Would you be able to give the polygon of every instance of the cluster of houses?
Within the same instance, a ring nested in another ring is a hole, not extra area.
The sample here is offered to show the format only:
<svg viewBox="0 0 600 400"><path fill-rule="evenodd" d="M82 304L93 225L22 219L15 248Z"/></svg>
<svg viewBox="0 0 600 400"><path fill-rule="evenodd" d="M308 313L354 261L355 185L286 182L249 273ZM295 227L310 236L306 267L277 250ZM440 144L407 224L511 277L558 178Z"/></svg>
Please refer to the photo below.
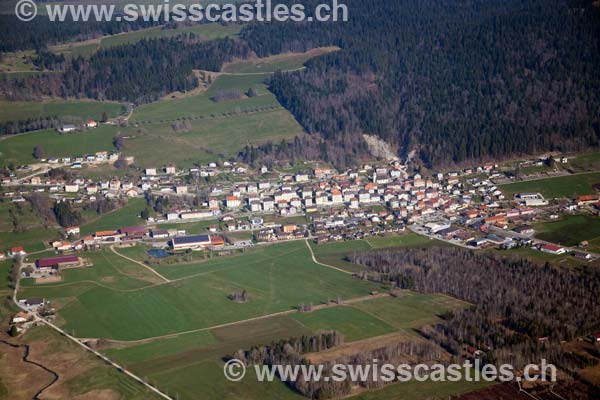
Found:
<svg viewBox="0 0 600 400"><path fill-rule="evenodd" d="M70 133L78 131L84 129L84 128L89 129L93 129L98 127L98 122L92 119L89 119L84 123L79 126L74 124L64 124L57 127L57 131L60 133Z"/></svg>
<svg viewBox="0 0 600 400"><path fill-rule="evenodd" d="M268 168L262 167L245 181L243 176L232 183L228 180L210 186L206 197L206 183L199 184L197 178L225 173L250 174L249 169L241 164L227 161L219 165L212 163L183 171L170 164L160 168L146 168L139 178L94 181L77 177L68 182L54 182L35 175L28 184L80 195L69 198L94 200L99 196L110 198L122 196L132 197L151 192L154 196L179 197L171 208L149 216L147 223L156 228L130 227L95 233L74 241L56 241L52 245L58 252L75 251L94 245L144 239L171 240L185 236L185 231L174 229L160 229L160 224L219 219L225 223L225 229L230 232L250 230L257 241L286 240L312 236L320 240L342 240L402 231L406 225L419 224L428 234L478 247L492 245L513 246L507 238L487 231L488 227L510 230L524 240L534 232L529 224L539 208L549 204L540 193L520 193L508 200L495 183L495 178L503 176L495 164L456 172L440 173L429 176L407 174L405 166L396 161L381 165L366 165L340 173L330 168L314 167L309 171L286 174L268 174ZM305 218L307 224L277 223L264 223L262 217L267 215ZM599 196L586 196L578 198L575 204L600 204ZM76 227L67 229L67 234L80 235ZM217 227L211 227L210 233L218 232ZM197 202L200 193L201 189L203 201Z"/></svg>

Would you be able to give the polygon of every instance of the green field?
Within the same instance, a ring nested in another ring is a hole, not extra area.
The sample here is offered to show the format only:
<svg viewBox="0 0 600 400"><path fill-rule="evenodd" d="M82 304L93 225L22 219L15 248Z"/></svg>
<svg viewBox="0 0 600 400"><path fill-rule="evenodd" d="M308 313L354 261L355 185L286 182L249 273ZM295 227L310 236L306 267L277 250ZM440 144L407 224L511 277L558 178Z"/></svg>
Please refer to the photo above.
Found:
<svg viewBox="0 0 600 400"><path fill-rule="evenodd" d="M76 344L64 338L57 332L47 327L43 326L31 329L20 339L24 342L30 344L34 360L58 372L60 379L53 385L61 388L52 393L61 393L60 398L116 398L136 400L150 400L159 399L157 395L152 394L141 385L115 368L105 364L92 354L84 350ZM43 387L43 383L35 382L36 386ZM76 366L75 370L68 371Z"/></svg>
<svg viewBox="0 0 600 400"><path fill-rule="evenodd" d="M134 198L128 200L127 204L123 207L105 214L99 216L93 220L86 223L81 226L81 234L86 235L97 231L106 230L115 230L119 228L130 226L144 225L144 221L139 216L140 212L145 208L146 203L144 199L140 198Z"/></svg>
<svg viewBox="0 0 600 400"><path fill-rule="evenodd" d="M230 73L259 74L260 73L272 73L279 70L283 71L296 70L302 68L305 62L312 58L329 52L338 50L338 48L333 47L329 48L320 48L314 49L305 53L291 53L281 54L269 57L240 61L227 64L223 67L223 72Z"/></svg>
<svg viewBox="0 0 600 400"><path fill-rule="evenodd" d="M593 241L600 238L600 218L587 215L569 215L557 221L540 223L534 225L536 232L535 237L547 241L566 246L575 246L584 241Z"/></svg>
<svg viewBox="0 0 600 400"><path fill-rule="evenodd" d="M365 269L365 268L347 261L346 257L356 251L367 251L371 250L371 247L367 241L361 240L328 243L317 245L311 242L311 246L318 261L352 272L357 272Z"/></svg>
<svg viewBox="0 0 600 400"><path fill-rule="evenodd" d="M106 125L102 125L97 128L82 132L70 133L62 134L53 130L38 131L4 138L0 141L0 165L8 165L11 163L17 165L34 163L33 150L36 145L40 145L43 149L46 157L50 157L81 156L99 151L108 151L115 150L113 143L113 139L117 131L117 127Z"/></svg>
<svg viewBox="0 0 600 400"><path fill-rule="evenodd" d="M240 383L227 382L222 375L222 357L233 354L237 349L246 349L254 345L266 344L279 339L315 333L319 331L334 328L343 333L347 341L359 340L393 332L398 328L380 318L370 311L390 307L390 312L384 314L385 318L402 320L401 327L419 326L421 321L438 321L436 315L451 308L464 306L461 302L439 296L425 296L407 292L404 298L388 298L367 300L353 305L320 310L307 314L297 314L244 323L236 327L214 329L209 332L187 334L168 339L116 349L106 349L105 353L139 374L148 377L173 393L178 393L181 399L195 398L200 391L216 398L231 398L238 396L249 399L267 398L290 399L303 398L284 388L279 381L268 383L258 383L252 372ZM458 384L437 386L424 383L409 387L420 395L410 398L421 399L438 394L455 394L471 389L471 385ZM394 393L398 396L409 395L404 384L385 387L384 392Z"/></svg>
<svg viewBox="0 0 600 400"><path fill-rule="evenodd" d="M124 108L122 104L114 102L104 102L87 100L85 101L67 101L53 100L51 101L0 101L0 123L10 121L15 121L31 119L43 117L74 117L82 120L89 119L93 119L100 120L104 111L110 118L118 116L124 112Z"/></svg>
<svg viewBox="0 0 600 400"><path fill-rule="evenodd" d="M289 139L303 134L303 130L290 113L282 108L276 110L244 115L240 115L195 121L191 121L191 129L186 132L175 133L170 124L159 124L145 125L140 128L128 128L121 131L131 139L125 139L124 153L134 155L136 159L136 164L142 167L162 165L169 163L174 163L180 167L188 167L195 163L204 163L234 156L247 144L255 145L269 141L277 143L284 139Z"/></svg>
<svg viewBox="0 0 600 400"><path fill-rule="evenodd" d="M235 155L247 144L257 144L269 141L277 142L303 134L303 130L290 113L281 107L274 95L267 90L264 82L265 76L220 76L208 90L195 96L178 99L168 99L145 105L136 109L131 118L132 125L128 128L121 129L122 133L131 138L125 140L124 152L136 156L137 163L142 166L154 166L173 162L180 166L189 166L195 163L213 161L221 157L230 157ZM221 90L237 88L244 94L251 87L257 88L258 96L251 98L245 97L241 99L216 103L211 98ZM185 130L176 132L173 127L174 122L189 124ZM170 151L157 151L157 149L167 149Z"/></svg>
<svg viewBox="0 0 600 400"><path fill-rule="evenodd" d="M563 168L570 171L574 173L580 172L591 171L600 171L600 152L596 152L592 153L583 154L568 158L568 162L565 164L560 164Z"/></svg>
<svg viewBox="0 0 600 400"><path fill-rule="evenodd" d="M468 304L463 301L443 295L428 295L411 292L403 292L401 299L387 298L376 299L366 302L359 303L355 305L356 308L377 318L383 321L397 329L412 334L414 329L441 321L438 316L444 312L459 308L464 307Z"/></svg>
<svg viewBox="0 0 600 400"><path fill-rule="evenodd" d="M244 257L243 262L238 258L224 259L199 264L196 269L197 275L178 281L129 292L120 292L104 287L88 287L73 294L73 285L64 293L54 290L51 296L45 294L45 288L25 288L21 296L42 296L63 301L65 297L76 297L65 304L58 315L65 320L64 328L68 330L74 329L80 337L102 337L129 340L197 329L292 309L302 303L320 304L338 296L345 299L363 296L376 289L377 285L355 279L345 274L312 263L308 250L303 242L266 247ZM232 302L226 296L242 289L248 290L250 301L242 304ZM293 288L288 287L289 282L296 282ZM176 270L178 266L166 267Z"/></svg>
<svg viewBox="0 0 600 400"><path fill-rule="evenodd" d="M46 226L43 219L31 209L29 203L12 203L7 199L0 202L0 251L5 251L9 248L15 246L24 246L27 252L42 250L45 246L43 241L48 240L60 229L56 226ZM14 220L15 216L18 224L15 231Z"/></svg>
<svg viewBox="0 0 600 400"><path fill-rule="evenodd" d="M414 247L427 247L433 245L440 245L440 242L436 240L432 240L427 237L410 232L398 236L376 237L369 237L365 239L373 249L392 248L399 247L397 248Z"/></svg>
<svg viewBox="0 0 600 400"><path fill-rule="evenodd" d="M351 241L327 243L318 245L311 243L311 246L316 257L319 261L352 272L363 271L364 267L354 264L346 260L346 257L354 252L368 251L373 249L392 248L417 247L426 247L434 244L440 245L439 241L433 241L426 237L411 232L399 235L380 237L368 237L362 240L355 240Z"/></svg>
<svg viewBox="0 0 600 400"><path fill-rule="evenodd" d="M393 327L379 319L356 308L344 306L342 307L332 308L321 310L311 313L302 313L294 314L292 317L306 327L315 332L331 330L335 330L343 333L345 341L349 342L386 334L395 331Z"/></svg>
<svg viewBox="0 0 600 400"><path fill-rule="evenodd" d="M2 54L0 62L0 72L9 75L10 73L27 72L37 72L35 66L30 60L35 57L35 52L32 50L28 50L26 51L6 52Z"/></svg>
<svg viewBox="0 0 600 400"><path fill-rule="evenodd" d="M264 83L267 76L219 76L207 91L196 96L179 99L168 99L140 106L135 111L130 119L131 123L141 123L145 125L149 123L171 122L182 118L197 119L201 117L205 118L234 112L238 109L243 110L253 110L260 107L275 106L280 107L274 95L268 92ZM221 90L238 88L243 94L251 87L257 88L259 96L252 98L246 98L218 103L210 99Z"/></svg>
<svg viewBox="0 0 600 400"><path fill-rule="evenodd" d="M481 389L493 384L489 382L469 382L465 381L455 382L431 382L427 381L425 382L409 381L387 385L380 390L366 392L350 398L354 400L395 400L399 399L406 400L445 399Z"/></svg>
<svg viewBox="0 0 600 400"><path fill-rule="evenodd" d="M198 36L203 40L212 40L227 37L236 36L242 27L239 25L223 25L215 23L182 27L174 29L163 29L163 27L156 27L123 33L85 41L54 46L50 49L56 53L60 53L68 57L89 57L99 50L126 44L131 44L146 39L152 39L174 37L179 35L192 33Z"/></svg>
<svg viewBox="0 0 600 400"><path fill-rule="evenodd" d="M93 268L68 270L62 284L34 285L29 281L24 282L20 297L39 295L50 299L59 310L58 321L79 337L108 337L129 340L169 333L176 335L145 342L109 346L103 352L135 373L182 399L194 399L199 393L212 398L259 398L302 399L278 380L271 383L259 383L252 372L240 383L226 381L222 374L223 358L241 349L282 339L334 329L340 331L348 342L365 339L398 331L412 335L417 327L439 321L438 315L448 310L466 306L463 302L442 295L424 295L406 291L399 297L370 298L344 306L335 306L306 313L294 313L222 327L209 328L217 324L290 309L301 303L322 304L338 295L345 299L364 296L379 286L358 280L337 271L313 264L305 244L301 241L267 246L250 250L239 256L214 258L203 262L156 267L161 274L178 281L156 285L144 280L144 268L121 258L108 250L86 254L94 263ZM359 398L410 396L415 399L424 399L430 396L458 394L479 387L472 384L433 385L426 383L390 385L380 391L362 394ZM250 293L250 300L242 305L226 299L227 293L244 288ZM118 250L129 257L140 258L146 248L140 246ZM336 255L350 250L349 243L371 248L365 241L337 243ZM203 327L208 329L177 334Z"/></svg>
<svg viewBox="0 0 600 400"><path fill-rule="evenodd" d="M571 198L583 195L594 193L593 185L600 182L600 171L580 174L528 181L517 182L508 184L499 185L500 190L502 190L507 198L512 198L516 193L525 192L538 192L548 199L555 198L562 198L567 197Z"/></svg>
<svg viewBox="0 0 600 400"><path fill-rule="evenodd" d="M104 350L106 354L124 364L135 372L156 382L162 387L168 388L170 393L178 393L181 399L194 399L199 392L206 393L215 398L231 398L238 396L249 399L267 398L298 399L303 398L284 388L279 381L268 383L258 383L252 372L240 383L227 382L222 375L222 357L233 354L237 349L246 349L259 344L266 344L279 339L316 333L320 330L336 328L344 334L347 341L359 340L389 333L398 329L392 325L396 319L401 319L400 330L419 325L422 321L433 322L438 320L436 315L454 307L462 307L464 303L439 296L427 296L406 292L404 298L388 298L367 300L353 305L320 310L307 314L296 314L245 323L236 327L214 329L209 332L194 333L124 348ZM458 394L479 387L469 384L435 385L420 383L407 385L402 384L389 386L382 391L372 392L391 398L410 396L415 399L424 399L430 396ZM391 308L384 316L393 322L386 322L370 311Z"/></svg>

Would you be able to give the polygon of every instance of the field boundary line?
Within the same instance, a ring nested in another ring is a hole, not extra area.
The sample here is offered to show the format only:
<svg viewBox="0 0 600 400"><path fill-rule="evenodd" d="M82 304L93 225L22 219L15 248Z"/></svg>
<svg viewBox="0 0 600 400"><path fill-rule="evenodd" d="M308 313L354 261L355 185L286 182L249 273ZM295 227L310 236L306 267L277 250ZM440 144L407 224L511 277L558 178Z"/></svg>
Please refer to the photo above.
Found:
<svg viewBox="0 0 600 400"><path fill-rule="evenodd" d="M339 271L348 275L354 275L354 273L350 272L334 266L323 263L317 260L311 246L310 245L308 239L305 239L305 243L308 248L312 258L312 261L316 264L332 269Z"/></svg>
<svg viewBox="0 0 600 400"><path fill-rule="evenodd" d="M110 246L111 251L118 255L119 256L129 261L139 265L145 268L150 271L154 274L159 277L166 282L170 282L172 281L168 279L162 275L152 268L148 266L143 263L119 253L114 247L115 246Z"/></svg>
<svg viewBox="0 0 600 400"><path fill-rule="evenodd" d="M55 284L36 284L33 286L24 286L21 288L25 290L30 289L37 289L56 288L69 286L81 284L90 284L107 289L112 291L125 293L138 291L166 284L168 282L162 283L157 283L137 288L125 289L113 287L109 286L93 280L81 280L77 281L67 282Z"/></svg>
<svg viewBox="0 0 600 400"><path fill-rule="evenodd" d="M115 343L129 345L150 343L158 340L175 338L184 335L228 327L267 319L299 313L298 309L290 309L273 313L236 321L190 330L141 339L131 340L122 340L101 338L104 340L111 343ZM350 306L356 303L372 300L390 296L386 293L382 293L377 295L368 295L341 301L340 303L331 303L321 304L313 307L313 312L325 309L339 307ZM99 339L97 338L78 338L82 341Z"/></svg>

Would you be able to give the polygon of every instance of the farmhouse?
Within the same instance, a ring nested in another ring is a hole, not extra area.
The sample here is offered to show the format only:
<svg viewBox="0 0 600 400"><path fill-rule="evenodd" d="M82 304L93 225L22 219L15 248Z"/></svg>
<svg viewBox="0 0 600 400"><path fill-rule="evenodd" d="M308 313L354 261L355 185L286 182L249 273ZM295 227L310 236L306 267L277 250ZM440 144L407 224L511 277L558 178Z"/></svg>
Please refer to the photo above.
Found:
<svg viewBox="0 0 600 400"><path fill-rule="evenodd" d="M587 195L583 196L579 196L576 201L578 206L582 206L590 204L594 204L600 200L600 196L596 195Z"/></svg>
<svg viewBox="0 0 600 400"><path fill-rule="evenodd" d="M43 298L32 298L20 301L25 304L28 308L35 311L37 309L45 304L45 299Z"/></svg>
<svg viewBox="0 0 600 400"><path fill-rule="evenodd" d="M36 260L35 264L38 269L43 269L47 270L52 269L56 269L64 267L76 266L79 265L79 257L73 255L67 256L44 258Z"/></svg>
<svg viewBox="0 0 600 400"><path fill-rule="evenodd" d="M107 242L115 242L119 241L121 235L116 231L99 231L94 234L95 239L100 241Z"/></svg>
<svg viewBox="0 0 600 400"><path fill-rule="evenodd" d="M68 235L79 235L80 233L80 227L78 226L74 226L65 229L65 233Z"/></svg>
<svg viewBox="0 0 600 400"><path fill-rule="evenodd" d="M25 312L19 312L13 316L12 321L13 324L22 323L28 321L29 317L29 314Z"/></svg>
<svg viewBox="0 0 600 400"><path fill-rule="evenodd" d="M529 225L525 225L523 226L519 226L513 229L514 232L525 235L530 235L534 233L534 229L530 226Z"/></svg>
<svg viewBox="0 0 600 400"><path fill-rule="evenodd" d="M17 246L11 248L8 253L10 257L14 257L25 256L26 254L26 253L25 249L21 246Z"/></svg>
<svg viewBox="0 0 600 400"><path fill-rule="evenodd" d="M59 128L59 132L64 133L73 132L76 130L76 126L71 124L64 124L66 125L61 125L63 126Z"/></svg>
<svg viewBox="0 0 600 400"><path fill-rule="evenodd" d="M146 235L146 231L145 227L141 226L133 226L131 227L127 227L119 229L119 233L124 236L128 239L141 239Z"/></svg>
<svg viewBox="0 0 600 400"><path fill-rule="evenodd" d="M168 230L162 229L153 229L151 232L151 237L154 239L161 239L168 238L169 236L169 234Z"/></svg>
<svg viewBox="0 0 600 400"><path fill-rule="evenodd" d="M182 250L203 248L207 247L211 245L211 240L209 235L196 235L192 236L177 237L172 239L169 243L170 247L174 250Z"/></svg>
<svg viewBox="0 0 600 400"><path fill-rule="evenodd" d="M560 246L549 244L545 244L547 245L543 245L540 249L541 251L546 253L558 255L566 253L566 249Z"/></svg>
<svg viewBox="0 0 600 400"><path fill-rule="evenodd" d="M91 119L86 121L86 127L89 128L96 128L98 125L99 124L95 121Z"/></svg>

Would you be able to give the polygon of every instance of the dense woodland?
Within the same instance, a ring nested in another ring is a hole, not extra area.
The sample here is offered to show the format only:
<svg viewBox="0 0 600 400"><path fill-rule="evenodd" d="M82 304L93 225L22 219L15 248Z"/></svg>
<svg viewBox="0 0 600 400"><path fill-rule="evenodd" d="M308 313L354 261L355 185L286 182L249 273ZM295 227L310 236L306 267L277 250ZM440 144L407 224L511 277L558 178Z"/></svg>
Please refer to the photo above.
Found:
<svg viewBox="0 0 600 400"><path fill-rule="evenodd" d="M349 0L350 21L343 23L298 24L290 23L252 24L243 31L243 36L260 57L287 51L302 51L315 46L337 45L343 50L308 61L306 71L275 75L271 86L281 103L292 112L307 131L326 140L326 149L319 151L329 160L341 165L345 158L338 153L361 153L361 133L376 134L395 146L401 155L407 155L412 149L427 166L453 164L468 160L556 150L569 151L598 146L600 131L600 10L589 0L509 0L500 2L489 0L406 0L400 1L372 0L367 8L360 0ZM300 150L312 153L320 146L313 144ZM279 145L271 149L283 153Z"/></svg>
<svg viewBox="0 0 600 400"><path fill-rule="evenodd" d="M350 258L352 262L367 265L370 270L364 278L393 283L396 287L412 289L424 293L444 293L471 303L472 307L445 315L446 322L431 328L423 328L423 334L435 340L456 355L460 355L465 345L486 351L490 361L521 366L544 357L566 370L584 367L593 361L586 357L580 357L562 352L560 346L561 341L571 340L580 335L588 335L600 330L600 271L586 267L579 271L547 265L541 266L524 259L500 257L490 253L479 253L455 247L438 247L430 249L388 250L353 254Z"/></svg>
<svg viewBox="0 0 600 400"><path fill-rule="evenodd" d="M201 43L192 35L169 39L150 40L99 51L89 59L64 60L45 51L47 44L143 27L138 24L102 23L92 24L68 23L54 24L41 19L21 30L22 24L3 16L0 50L37 49L36 64L60 73L1 82L2 91L11 99L34 99L42 95L104 99L142 103L153 101L172 91L190 89L198 85L191 68L218 71L224 61L249 56L252 52L262 56L329 45L339 46L342 50L309 60L305 71L274 74L270 88L310 134L309 140L264 145L257 149L247 149L240 155L244 160L258 156L267 159L320 158L340 166L351 164L369 151L361 134L374 134L389 142L401 156L416 155L415 161L426 166L456 165L466 161L545 152L549 150L572 151L598 147L600 131L600 7L591 0L439 0L372 0L366 8L363 1L347 0L351 20L341 23L251 23L242 30L242 40L227 39ZM322 0L304 0L309 10Z"/></svg>
<svg viewBox="0 0 600 400"><path fill-rule="evenodd" d="M62 73L8 80L4 81L2 87L8 98L21 100L43 95L62 97L86 97L101 100L114 100L144 103L156 100L169 92L190 90L199 85L192 69L219 71L223 63L236 58L246 58L250 51L247 45L243 42L230 39L223 39L200 43L194 34L189 34L175 38L144 40L137 43L100 50L89 59L77 58L66 64Z"/></svg>
<svg viewBox="0 0 600 400"><path fill-rule="evenodd" d="M145 22L141 20L129 22L123 21L99 22L94 21L80 22L69 21L60 23L52 22L47 18L38 16L33 23L23 22L13 15L0 15L0 52L6 52L22 50L42 50L53 44L86 40L100 36L117 34L149 27L160 24L162 22Z"/></svg>

